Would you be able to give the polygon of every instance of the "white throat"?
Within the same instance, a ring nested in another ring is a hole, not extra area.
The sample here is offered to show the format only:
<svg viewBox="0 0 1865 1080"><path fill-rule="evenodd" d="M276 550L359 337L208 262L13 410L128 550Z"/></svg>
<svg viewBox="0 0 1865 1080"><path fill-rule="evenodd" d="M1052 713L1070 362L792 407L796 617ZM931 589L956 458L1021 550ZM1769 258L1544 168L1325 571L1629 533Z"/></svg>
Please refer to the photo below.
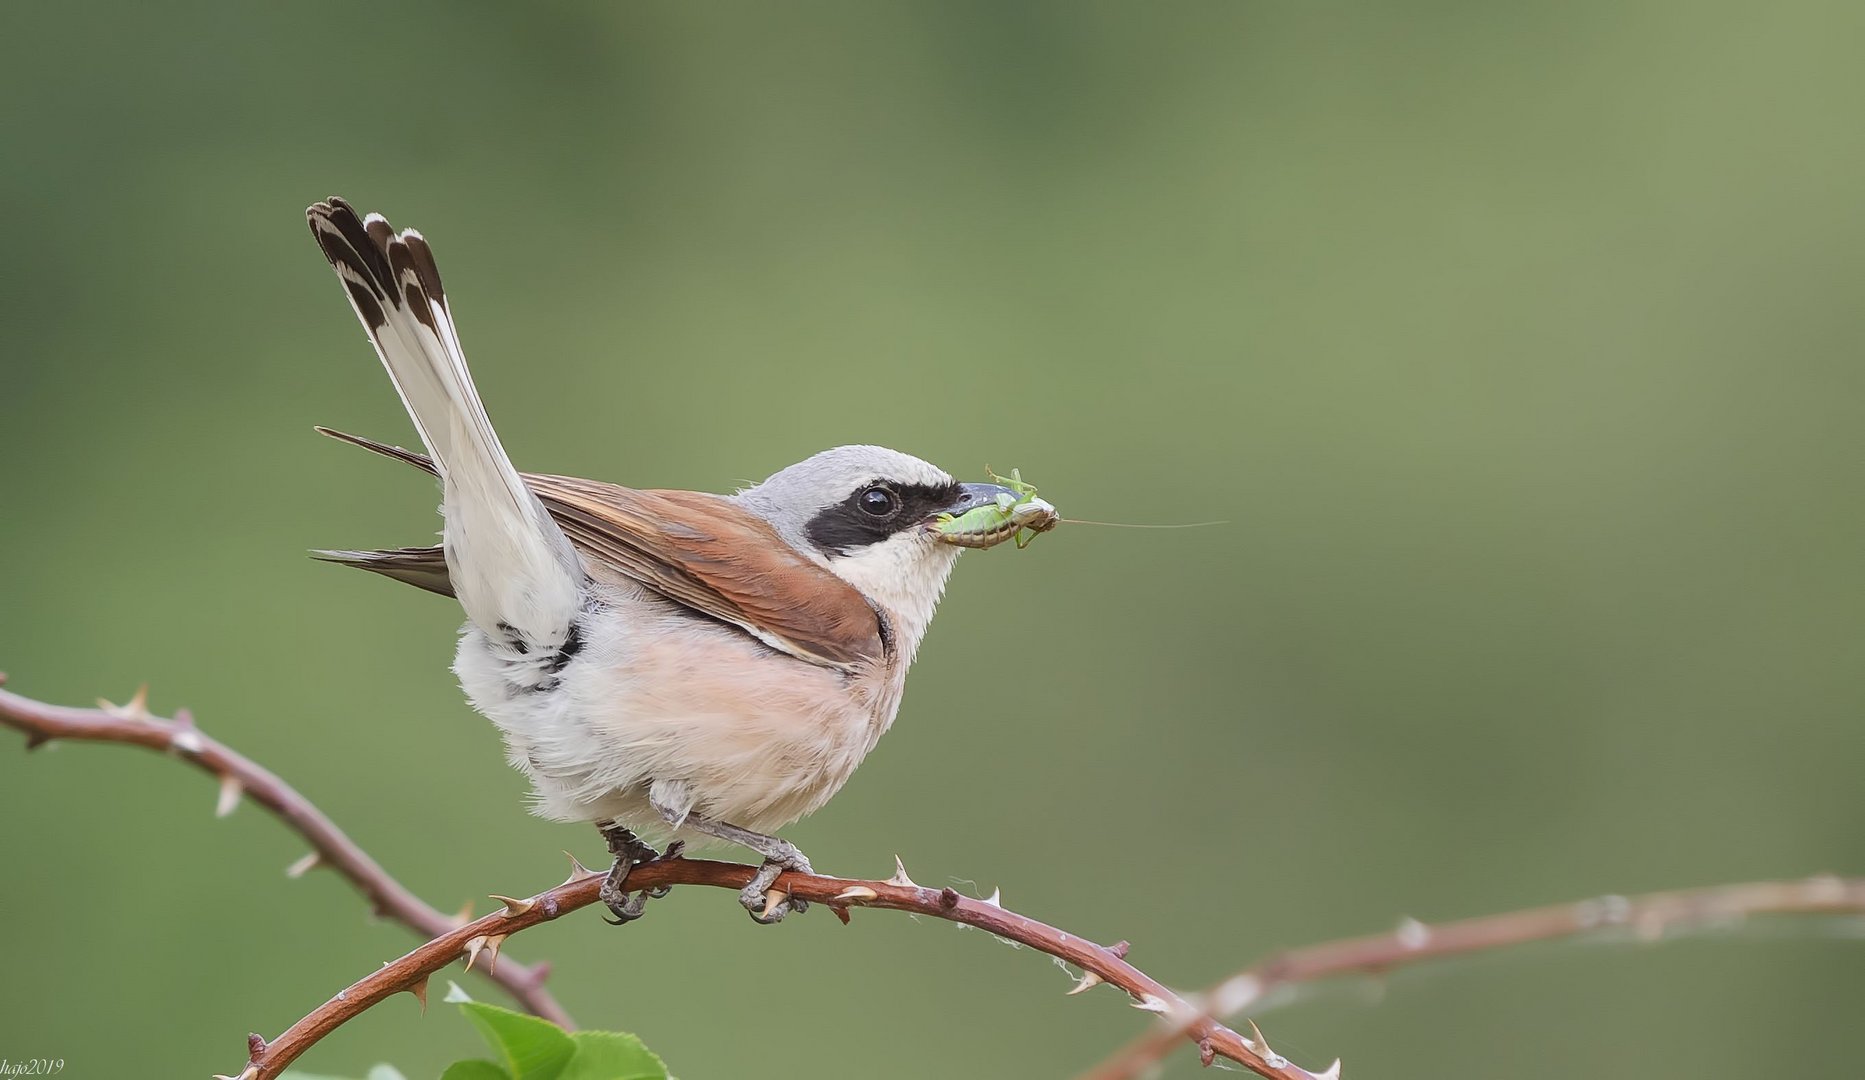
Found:
<svg viewBox="0 0 1865 1080"><path fill-rule="evenodd" d="M851 553L828 559L829 568L884 611L892 624L896 649L904 664L910 664L932 618L961 548L938 542L919 530L910 529Z"/></svg>

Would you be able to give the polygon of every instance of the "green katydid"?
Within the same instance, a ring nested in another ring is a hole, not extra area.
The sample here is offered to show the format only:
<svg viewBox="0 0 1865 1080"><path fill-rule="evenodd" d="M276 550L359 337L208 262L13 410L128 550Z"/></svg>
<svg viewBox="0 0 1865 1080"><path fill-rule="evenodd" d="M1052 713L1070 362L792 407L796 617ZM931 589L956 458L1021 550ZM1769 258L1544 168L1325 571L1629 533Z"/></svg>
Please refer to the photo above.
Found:
<svg viewBox="0 0 1865 1080"><path fill-rule="evenodd" d="M1023 481L1018 470L1013 468L1009 477L999 476L987 466L986 473L991 481L1008 489L998 494L994 501L957 515L943 514L934 520L933 527L941 540L962 547L987 548L1012 538L1019 549L1027 547L1034 537L1053 528L1060 519L1053 505L1038 497L1036 487Z"/></svg>

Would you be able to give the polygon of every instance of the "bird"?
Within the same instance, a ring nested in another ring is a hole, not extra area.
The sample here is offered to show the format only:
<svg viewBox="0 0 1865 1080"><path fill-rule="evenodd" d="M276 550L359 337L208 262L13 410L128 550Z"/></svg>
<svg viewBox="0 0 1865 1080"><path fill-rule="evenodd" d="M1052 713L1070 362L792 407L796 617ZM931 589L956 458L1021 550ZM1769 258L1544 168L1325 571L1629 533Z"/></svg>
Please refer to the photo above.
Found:
<svg viewBox="0 0 1865 1080"><path fill-rule="evenodd" d="M307 207L307 222L413 422L425 454L322 427L320 432L427 471L441 482L442 543L431 547L325 550L314 555L456 598L465 613L452 668L467 699L501 732L508 761L530 781L533 812L554 821L595 823L614 859L599 893L618 924L639 918L651 893L626 887L634 866L680 855L689 842L728 842L754 851L762 862L738 899L755 921L769 925L808 905L772 886L785 870L813 873L809 858L775 832L821 807L840 790L896 718L908 673L961 550L985 544L941 533L939 523L1019 495L998 483L964 483L923 459L873 444L829 448L732 494L634 488L573 477L518 471L502 446L472 379L431 248L422 235L333 197ZM668 838L662 852L643 836Z"/></svg>

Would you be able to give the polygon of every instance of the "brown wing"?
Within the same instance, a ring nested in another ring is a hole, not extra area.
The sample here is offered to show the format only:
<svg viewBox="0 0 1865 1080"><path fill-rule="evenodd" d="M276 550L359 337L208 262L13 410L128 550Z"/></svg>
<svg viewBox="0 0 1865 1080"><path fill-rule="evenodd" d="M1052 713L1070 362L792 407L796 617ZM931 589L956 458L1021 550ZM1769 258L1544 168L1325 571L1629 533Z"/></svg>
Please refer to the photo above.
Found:
<svg viewBox="0 0 1865 1080"><path fill-rule="evenodd" d="M576 478L526 473L523 478L585 559L594 559L677 603L732 625L795 657L827 666L847 667L885 655L881 618L857 589L787 545L766 522L722 496L683 491L640 490ZM435 549L399 549L391 562L368 552L325 552L322 557L371 570L435 591L433 573ZM320 427L319 432L433 472L428 456Z"/></svg>

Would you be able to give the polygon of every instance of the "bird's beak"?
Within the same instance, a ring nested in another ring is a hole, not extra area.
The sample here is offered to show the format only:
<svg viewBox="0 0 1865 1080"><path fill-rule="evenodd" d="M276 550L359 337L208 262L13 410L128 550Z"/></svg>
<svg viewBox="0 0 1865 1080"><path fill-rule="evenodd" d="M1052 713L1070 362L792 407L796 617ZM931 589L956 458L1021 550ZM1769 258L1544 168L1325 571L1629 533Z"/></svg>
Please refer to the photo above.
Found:
<svg viewBox="0 0 1865 1080"><path fill-rule="evenodd" d="M993 483L965 483L960 485L958 498L929 518L924 525L937 540L960 547L987 548L1021 535L1019 546L1028 543L1028 534L1047 532L1059 521L1055 508L1045 500L1035 497L1032 488L1027 496L1012 488Z"/></svg>
<svg viewBox="0 0 1865 1080"><path fill-rule="evenodd" d="M1013 489L993 483L960 483L959 488L960 493L957 500L940 511L956 517L982 506L999 504L1001 498L1006 497L1014 503L1018 496Z"/></svg>

